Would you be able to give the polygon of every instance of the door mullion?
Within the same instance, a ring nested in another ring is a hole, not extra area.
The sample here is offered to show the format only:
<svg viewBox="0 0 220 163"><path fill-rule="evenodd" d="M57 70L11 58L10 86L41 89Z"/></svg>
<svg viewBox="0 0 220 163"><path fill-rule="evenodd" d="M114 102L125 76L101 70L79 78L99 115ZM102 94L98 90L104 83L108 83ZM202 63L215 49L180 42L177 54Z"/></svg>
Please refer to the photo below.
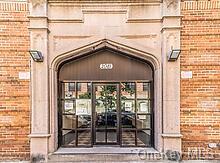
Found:
<svg viewBox="0 0 220 163"><path fill-rule="evenodd" d="M107 108L105 106L105 142L107 145L107 119L108 121L107 116ZM106 86L107 85L103 86L106 87ZM108 102L106 101L105 101L106 103ZM105 100L106 100L106 99L105 98Z"/></svg>
<svg viewBox="0 0 220 163"><path fill-rule="evenodd" d="M91 145L92 147L95 143L96 145L96 126L95 128L96 122L96 113L95 115L96 111L95 105L96 103L96 98L95 91L95 87L92 81L91 84L91 89L92 93L91 91L92 105L92 128L91 135L92 133L91 138L92 136L91 140L92 140Z"/></svg>
<svg viewBox="0 0 220 163"><path fill-rule="evenodd" d="M117 120L117 124L116 128L117 126L116 130L117 134L116 132L117 136L117 144L121 145L120 138L120 130L121 126L119 125L121 125L120 120L121 122L121 108L120 104L121 106L120 99L120 83L118 83L117 86L117 94L116 92L117 104L116 112L117 116L116 114Z"/></svg>

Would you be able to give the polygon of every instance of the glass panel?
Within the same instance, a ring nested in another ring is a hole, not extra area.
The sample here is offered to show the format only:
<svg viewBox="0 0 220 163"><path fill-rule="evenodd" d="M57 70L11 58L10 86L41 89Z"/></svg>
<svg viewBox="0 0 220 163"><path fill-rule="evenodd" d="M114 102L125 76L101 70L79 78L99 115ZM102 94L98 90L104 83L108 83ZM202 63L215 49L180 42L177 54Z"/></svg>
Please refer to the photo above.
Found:
<svg viewBox="0 0 220 163"><path fill-rule="evenodd" d="M122 145L125 146L135 146L135 131L124 130L123 132L122 130Z"/></svg>
<svg viewBox="0 0 220 163"><path fill-rule="evenodd" d="M135 101L133 100L122 100L121 103L121 112L124 113L135 113Z"/></svg>
<svg viewBox="0 0 220 163"><path fill-rule="evenodd" d="M96 99L98 99L102 100L101 97L105 95L100 93L102 93L102 90L106 89L104 87L106 86L95 86L95 91Z"/></svg>
<svg viewBox="0 0 220 163"><path fill-rule="evenodd" d="M79 115L78 118L78 128L90 128L91 126L91 116L89 115Z"/></svg>
<svg viewBox="0 0 220 163"><path fill-rule="evenodd" d="M149 128L150 130L151 126L151 119L150 115L137 115L137 128L140 128L138 129L143 128Z"/></svg>
<svg viewBox="0 0 220 163"><path fill-rule="evenodd" d="M135 114L121 114L121 118L122 128L135 128Z"/></svg>
<svg viewBox="0 0 220 163"><path fill-rule="evenodd" d="M150 98L150 83L145 82L143 83L137 83L137 98L142 99L146 99Z"/></svg>
<svg viewBox="0 0 220 163"><path fill-rule="evenodd" d="M150 146L151 138L151 131L149 130L138 130L137 133L137 145L140 146Z"/></svg>
<svg viewBox="0 0 220 163"><path fill-rule="evenodd" d="M91 91L92 90L88 89L88 87L90 83L77 83L77 98L82 99L91 99Z"/></svg>
<svg viewBox="0 0 220 163"><path fill-rule="evenodd" d="M81 83L77 83L77 91L81 91Z"/></svg>
<svg viewBox="0 0 220 163"><path fill-rule="evenodd" d="M102 101L104 105L107 110L110 109L112 110L116 108L116 103L117 87L114 85L107 85L103 86L97 86L96 89L96 99L100 100Z"/></svg>
<svg viewBox="0 0 220 163"><path fill-rule="evenodd" d="M63 115L62 128L69 129L74 129L76 126L75 121L76 123L76 119L75 115Z"/></svg>
<svg viewBox="0 0 220 163"><path fill-rule="evenodd" d="M87 83L87 92L92 92L92 84L91 83Z"/></svg>
<svg viewBox="0 0 220 163"><path fill-rule="evenodd" d="M78 136L78 146L91 146L91 134L90 130L78 130L77 134Z"/></svg>
<svg viewBox="0 0 220 163"><path fill-rule="evenodd" d="M134 99L135 97L135 83L131 83L125 82L127 83L121 83L121 98L122 100L127 99Z"/></svg>
<svg viewBox="0 0 220 163"><path fill-rule="evenodd" d="M66 100L62 102L63 104L63 113L68 114L75 114L75 100Z"/></svg>
<svg viewBox="0 0 220 163"><path fill-rule="evenodd" d="M116 128L117 126L117 113L112 111L113 112L107 112L106 114L107 118L107 122L106 124L107 126L105 127L110 128Z"/></svg>
<svg viewBox="0 0 220 163"><path fill-rule="evenodd" d="M64 97L62 97L66 99L75 98L75 93L76 95L75 88L75 83L64 83Z"/></svg>
<svg viewBox="0 0 220 163"><path fill-rule="evenodd" d="M97 129L96 132L96 142L101 143L105 143L106 142L105 140L106 136L105 138L106 134L106 130L102 129Z"/></svg>
<svg viewBox="0 0 220 163"><path fill-rule="evenodd" d="M62 141L63 145L68 146L75 146L75 139L76 141L75 131L73 130L62 130Z"/></svg>
<svg viewBox="0 0 220 163"><path fill-rule="evenodd" d="M68 91L75 91L75 83L68 83Z"/></svg>
<svg viewBox="0 0 220 163"><path fill-rule="evenodd" d="M113 143L117 142L117 130L115 129L108 129L107 132L107 142L109 143Z"/></svg>
<svg viewBox="0 0 220 163"><path fill-rule="evenodd" d="M103 102L100 100L96 100L96 127L99 128L105 128L105 123L106 119L105 114L105 108Z"/></svg>
<svg viewBox="0 0 220 163"><path fill-rule="evenodd" d="M137 111L138 113L142 113L145 114L150 113L150 104L149 100L137 100Z"/></svg>

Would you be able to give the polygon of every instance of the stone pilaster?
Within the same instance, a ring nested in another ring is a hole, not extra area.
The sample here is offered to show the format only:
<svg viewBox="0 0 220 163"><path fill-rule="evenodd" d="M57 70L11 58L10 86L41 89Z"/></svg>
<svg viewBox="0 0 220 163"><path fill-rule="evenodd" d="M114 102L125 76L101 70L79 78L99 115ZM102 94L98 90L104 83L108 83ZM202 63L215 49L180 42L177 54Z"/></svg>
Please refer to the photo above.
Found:
<svg viewBox="0 0 220 163"><path fill-rule="evenodd" d="M162 37L162 56L163 78L163 118L163 129L162 134L164 147L163 148L165 153L168 150L177 151L181 152L181 145L180 122L180 63L179 59L173 62L168 62L168 55L172 49L180 49L180 23L181 19L180 12L180 4L179 0L165 0L163 3L162 27L161 31Z"/></svg>
<svg viewBox="0 0 220 163"><path fill-rule="evenodd" d="M43 54L44 58L44 62L34 62L32 59L31 68L31 90L32 94L31 95L32 103L31 107L32 111L31 130L31 134L29 135L31 143L31 155L32 159L37 161L41 160L45 160L47 158L48 150L48 139L50 135L49 128L49 89L48 82L49 84L48 55L48 37L49 29L48 31L47 6L47 0L30 0L30 17L29 15L30 22L30 26L29 28L31 40L31 50L38 50Z"/></svg>

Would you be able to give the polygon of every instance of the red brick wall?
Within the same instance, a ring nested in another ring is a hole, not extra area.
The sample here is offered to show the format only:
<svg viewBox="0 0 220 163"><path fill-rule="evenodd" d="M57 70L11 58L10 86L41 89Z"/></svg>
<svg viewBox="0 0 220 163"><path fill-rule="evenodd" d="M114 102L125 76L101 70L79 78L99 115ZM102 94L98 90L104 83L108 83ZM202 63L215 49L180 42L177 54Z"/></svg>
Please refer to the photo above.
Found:
<svg viewBox="0 0 220 163"><path fill-rule="evenodd" d="M194 154L190 159L196 159L203 156L207 151L212 154L217 158L219 157L219 148L208 148L208 143L220 143L220 52L220 1L218 0L208 2L206 0L198 2L192 1L187 1L181 2L181 6L183 18L182 24L183 28L181 34L181 71L193 71L193 79L181 79L181 133L183 134L182 145L185 156L190 152ZM29 107L30 103L29 92L29 80L20 80L18 76L19 72L29 72L29 55L27 51L29 47L28 18L27 20L28 10L27 3L0 3L0 80L0 160L7 160L11 159L22 160L29 160L29 140L27 136L30 131L30 111ZM197 154L200 152L200 156Z"/></svg>
<svg viewBox="0 0 220 163"><path fill-rule="evenodd" d="M194 153L194 157L187 157L190 159L197 159L206 155L206 159L210 153L210 158L214 157L220 159L220 147L214 148L209 148L208 143L217 143L220 145L220 0L206 1L186 1L181 3L181 14L183 15L182 24L183 28L181 34L181 47L182 51L181 56L181 71L192 71L193 76L192 79L181 79L181 133L183 134L182 145L183 151L187 156L189 152Z"/></svg>
<svg viewBox="0 0 220 163"><path fill-rule="evenodd" d="M30 131L30 112L29 105L30 101L29 94L29 80L19 80L19 72L29 72L29 55L27 52L29 49L29 35L27 27L29 22L27 18L28 12L28 7L26 3L14 3L0 2L0 160L8 160L12 159L19 160L29 160L29 142L28 135Z"/></svg>

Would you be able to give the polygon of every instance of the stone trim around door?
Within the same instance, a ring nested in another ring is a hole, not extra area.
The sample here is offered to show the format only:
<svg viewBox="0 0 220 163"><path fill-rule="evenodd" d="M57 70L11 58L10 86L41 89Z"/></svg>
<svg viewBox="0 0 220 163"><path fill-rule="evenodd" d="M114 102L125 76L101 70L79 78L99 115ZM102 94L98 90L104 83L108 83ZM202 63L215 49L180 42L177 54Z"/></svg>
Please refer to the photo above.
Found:
<svg viewBox="0 0 220 163"><path fill-rule="evenodd" d="M125 42L117 40L104 38L104 39L97 40L89 44L80 47L68 52L61 54L54 58L52 62L49 66L49 87L49 102L50 106L48 111L48 124L49 128L47 134L50 134L50 137L31 137L31 152L32 156L43 155L47 160L47 155L56 151L58 147L58 113L57 109L58 87L57 89L58 81L57 82L58 77L57 74L59 65L68 60L78 57L87 53L91 53L95 50L106 47L110 48L122 53L126 53L137 58L144 60L151 63L153 67L154 71L154 120L154 139L155 149L159 152L163 152L166 150L174 150L181 151L181 137L163 137L162 134L165 133L169 134L169 127L164 128L163 125L167 124L167 118L162 118L163 114L162 105L162 80L163 80L161 63L160 59L155 57L157 52L151 49L140 47L134 43L128 44ZM169 122L179 123L178 115L177 117L175 114L171 114L169 118ZM36 124L43 118L47 115L43 115L37 119L39 121L32 121L32 126ZM181 132L177 128L173 128L171 133L178 134ZM34 75L36 71L32 70L32 75ZM177 108L176 113L179 114L179 108ZM36 76L39 81L40 76ZM177 105L179 104L179 101L176 101ZM32 106L32 108L36 108L36 106Z"/></svg>

